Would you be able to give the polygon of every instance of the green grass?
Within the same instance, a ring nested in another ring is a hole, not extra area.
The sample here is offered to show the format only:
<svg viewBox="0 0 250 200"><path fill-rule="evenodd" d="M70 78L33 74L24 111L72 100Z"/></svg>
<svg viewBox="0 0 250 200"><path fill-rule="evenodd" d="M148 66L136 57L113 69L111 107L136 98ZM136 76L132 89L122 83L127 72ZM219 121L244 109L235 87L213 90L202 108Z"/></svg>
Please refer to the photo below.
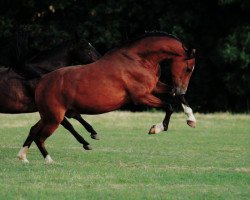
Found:
<svg viewBox="0 0 250 200"><path fill-rule="evenodd" d="M196 115L198 121L197 128L193 129L186 126L184 114L173 114L168 132L155 135L147 135L148 130L153 124L161 121L165 114L159 112L151 113L114 112L96 116L85 116L86 120L92 124L99 134L101 140L97 141L90 139L85 130L76 121L70 120L80 133L91 143L92 151L84 151L79 143L63 128L59 128L53 136L48 139L47 148L51 156L57 163L50 165L45 165L43 159L35 145L32 145L28 155L29 164L23 164L18 161L16 156L26 137L30 127L38 120L38 114L12 115L0 115L0 167L0 199L84 199L214 199L250 199L250 115L234 115L227 113L218 114Z"/></svg>

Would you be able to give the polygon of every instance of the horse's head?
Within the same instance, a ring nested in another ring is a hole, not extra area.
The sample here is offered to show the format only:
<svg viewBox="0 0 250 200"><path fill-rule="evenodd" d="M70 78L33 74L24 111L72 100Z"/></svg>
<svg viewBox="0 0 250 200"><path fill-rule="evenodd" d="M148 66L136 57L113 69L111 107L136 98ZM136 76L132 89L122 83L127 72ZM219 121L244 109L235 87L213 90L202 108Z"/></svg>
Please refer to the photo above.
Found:
<svg viewBox="0 0 250 200"><path fill-rule="evenodd" d="M174 87L174 94L178 95L182 95L186 93L190 78L194 69L195 65L195 49L188 49L190 50L185 50L185 56L178 56L174 59L172 61L171 65L171 69L172 79Z"/></svg>
<svg viewBox="0 0 250 200"><path fill-rule="evenodd" d="M91 63L99 59L101 56L97 51L87 40L79 38L80 37L76 36L73 46L71 50L72 59L81 63L82 64L86 64Z"/></svg>
<svg viewBox="0 0 250 200"><path fill-rule="evenodd" d="M136 39L129 42L125 45L126 52L130 51L130 56L134 54L142 60L143 66L149 69L152 68L158 67L161 62L166 61L170 61L171 65L170 70L171 72L167 75L171 75L172 83L174 88L173 93L179 96L185 94L188 86L189 80L191 76L194 69L195 63L195 50L191 48L189 49L185 47L181 40L174 36L163 32L153 31L155 32L148 32L142 36ZM153 71L158 73L158 69Z"/></svg>

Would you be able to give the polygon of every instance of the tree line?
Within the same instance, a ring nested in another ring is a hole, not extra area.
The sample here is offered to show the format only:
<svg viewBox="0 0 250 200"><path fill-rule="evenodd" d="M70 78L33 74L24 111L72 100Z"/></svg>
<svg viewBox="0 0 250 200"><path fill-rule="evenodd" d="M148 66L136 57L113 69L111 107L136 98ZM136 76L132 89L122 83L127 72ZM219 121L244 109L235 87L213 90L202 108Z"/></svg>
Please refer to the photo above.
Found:
<svg viewBox="0 0 250 200"><path fill-rule="evenodd" d="M76 31L83 37L92 43L100 53L103 53L127 40L132 39L142 34L146 31L158 30L165 31L178 37L187 45L195 47L197 50L196 68L191 78L187 97L195 111L204 112L226 111L239 112L250 112L250 22L250 1L246 0L169 0L86 0L82 1L78 0L56 0L52 1L48 0L39 1L33 0L18 0L14 1L0 0L0 44L3 44L10 38L14 36L14 31L18 25L24 25L28 30L30 37L30 49L35 52L44 50L50 48L63 41L70 39ZM0 49L5 46L1 45Z"/></svg>

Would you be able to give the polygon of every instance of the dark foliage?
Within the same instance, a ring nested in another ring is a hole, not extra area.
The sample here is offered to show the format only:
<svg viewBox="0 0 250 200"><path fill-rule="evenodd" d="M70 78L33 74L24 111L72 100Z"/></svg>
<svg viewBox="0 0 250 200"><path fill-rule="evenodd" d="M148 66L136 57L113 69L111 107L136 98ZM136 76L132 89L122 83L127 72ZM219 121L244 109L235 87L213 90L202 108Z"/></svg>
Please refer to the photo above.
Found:
<svg viewBox="0 0 250 200"><path fill-rule="evenodd" d="M250 112L250 13L250 1L246 0L221 0L217 1L213 0L133 0L107 0L103 1L95 0L56 0L52 1L46 0L42 1L28 0L9 1L0 0L0 52L1 64L5 62L6 56L6 51L2 47L9 46L8 39L14 36L14 30L21 24L25 24L30 35L29 38L30 49L34 52L48 49L63 41L70 39L76 31L92 43L100 52L104 53L109 49L135 37L141 35L146 31L155 30L165 31L179 37L188 46L194 46L197 50L197 65L191 80L188 94L188 98L194 110L204 112L223 111L246 112Z"/></svg>

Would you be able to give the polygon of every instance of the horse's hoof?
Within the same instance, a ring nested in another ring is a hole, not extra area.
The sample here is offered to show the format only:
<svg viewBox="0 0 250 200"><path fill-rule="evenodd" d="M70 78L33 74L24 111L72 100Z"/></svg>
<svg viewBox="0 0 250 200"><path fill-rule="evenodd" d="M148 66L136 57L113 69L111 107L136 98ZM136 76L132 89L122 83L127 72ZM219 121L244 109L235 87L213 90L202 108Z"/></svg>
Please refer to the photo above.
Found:
<svg viewBox="0 0 250 200"><path fill-rule="evenodd" d="M23 158L18 158L22 163L27 164L30 162L26 159L28 158L21 159Z"/></svg>
<svg viewBox="0 0 250 200"><path fill-rule="evenodd" d="M100 140L100 139L97 134L91 134L91 138L96 140Z"/></svg>
<svg viewBox="0 0 250 200"><path fill-rule="evenodd" d="M195 121L187 120L187 123L190 127L195 128L196 126L196 122Z"/></svg>
<svg viewBox="0 0 250 200"><path fill-rule="evenodd" d="M50 164L54 163L54 162L50 156L51 155L47 155L45 159L45 164Z"/></svg>
<svg viewBox="0 0 250 200"><path fill-rule="evenodd" d="M150 129L148 133L149 135L154 134L156 134L156 125L153 125Z"/></svg>
<svg viewBox="0 0 250 200"><path fill-rule="evenodd" d="M168 129L164 127L162 123L158 123L158 124L152 126L149 131L149 134L155 134L159 133L163 131L166 131Z"/></svg>
<svg viewBox="0 0 250 200"><path fill-rule="evenodd" d="M86 150L92 150L91 146L89 145L83 145L83 148Z"/></svg>

